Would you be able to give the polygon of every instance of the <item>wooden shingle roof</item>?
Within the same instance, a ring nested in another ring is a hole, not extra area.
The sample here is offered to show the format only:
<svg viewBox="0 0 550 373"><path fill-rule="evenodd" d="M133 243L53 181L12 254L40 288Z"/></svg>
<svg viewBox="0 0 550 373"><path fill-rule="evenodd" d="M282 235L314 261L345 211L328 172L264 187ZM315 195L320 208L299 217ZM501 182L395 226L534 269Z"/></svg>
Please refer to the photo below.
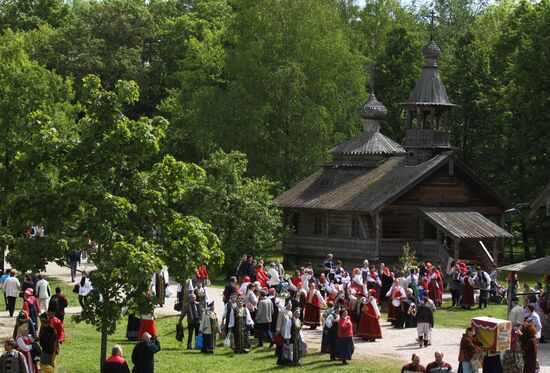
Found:
<svg viewBox="0 0 550 373"><path fill-rule="evenodd" d="M438 155L426 162L415 166L407 166L405 157L399 156L391 157L377 167L341 167L337 165L331 165L323 168L297 184L276 198L275 202L281 207L292 208L306 208L324 210L353 211L370 213L380 209L407 191L447 162L451 155L447 153Z"/></svg>
<svg viewBox="0 0 550 373"><path fill-rule="evenodd" d="M512 238L511 234L479 213L469 208L445 207L417 207L426 219L445 232L451 237L455 239L474 239L478 240L500 238Z"/></svg>
<svg viewBox="0 0 550 373"><path fill-rule="evenodd" d="M335 155L341 154L346 155L367 155L371 154L378 155L397 155L406 153L404 148L399 144L379 132L371 132L365 131L355 137L332 149L332 154Z"/></svg>

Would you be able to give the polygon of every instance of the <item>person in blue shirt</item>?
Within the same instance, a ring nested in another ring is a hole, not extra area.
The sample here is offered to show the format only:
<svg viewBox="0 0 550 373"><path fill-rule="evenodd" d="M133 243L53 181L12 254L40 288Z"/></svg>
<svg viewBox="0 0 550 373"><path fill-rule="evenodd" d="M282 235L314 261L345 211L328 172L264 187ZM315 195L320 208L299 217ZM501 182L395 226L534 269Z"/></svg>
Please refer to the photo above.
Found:
<svg viewBox="0 0 550 373"><path fill-rule="evenodd" d="M10 275L11 269L6 269L5 273L0 277L0 287L2 287L6 279L10 277ZM3 293L6 307L5 310L7 311L8 309L7 298L5 293Z"/></svg>

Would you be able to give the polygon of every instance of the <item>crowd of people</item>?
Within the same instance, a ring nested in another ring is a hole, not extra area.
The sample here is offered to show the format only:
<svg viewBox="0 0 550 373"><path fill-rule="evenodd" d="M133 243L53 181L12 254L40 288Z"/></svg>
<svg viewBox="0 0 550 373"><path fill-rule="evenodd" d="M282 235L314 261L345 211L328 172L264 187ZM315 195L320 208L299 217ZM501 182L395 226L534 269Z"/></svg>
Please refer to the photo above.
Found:
<svg viewBox="0 0 550 373"><path fill-rule="evenodd" d="M237 354L250 352L253 342L259 348L274 348L274 360L281 365L299 366L309 347L304 338L303 328L321 329L321 353L328 354L329 359L345 365L352 359L357 338L373 343L382 338L381 318L385 312L388 322L396 328L416 328L418 348L431 346L435 312L442 304L445 288L451 291L452 307L469 308L476 304L483 310L491 298L499 304L496 271L487 272L476 266L470 272L462 261L452 262L445 271L426 262L406 270L393 270L381 262L377 268L365 260L362 267L346 271L341 261L334 261L332 255L328 255L320 272L315 273L311 264L299 268L290 275L279 261L271 262L265 269L263 260L246 255L223 291L223 306L218 314L207 290L209 279L206 264L198 265L195 277L178 285L175 309L180 312L176 338L183 343L185 339L183 321L187 324L187 349L196 349L206 354L214 354L218 337ZM64 339L63 322L67 300L58 287L53 297L48 283L41 275L26 274L22 285L13 271L9 270L0 279L10 317L15 314L16 301L22 294L24 301L16 319L13 338L5 342L6 353L0 358L0 366L5 363L25 367L24 372L53 372L56 356ZM461 338L457 372L477 372L477 366L484 365L484 372L537 372L537 346L548 338L548 317L550 304L540 282L533 288L525 284L520 298L512 297L509 318L513 325L510 350L496 352L483 347L474 328L468 328ZM155 310L148 314L134 315L128 312L127 338L137 342L132 353L134 372L154 372L154 356L160 349L155 323ZM436 351L433 362L423 366L418 355L413 354L411 362L403 366L402 372L454 372L451 363L444 361L444 352ZM149 294L160 308L170 294L168 289L169 279L166 269L159 268L151 277ZM102 373L130 372L121 347L117 345L103 365ZM72 290L78 294L80 304L84 306L93 287L84 271ZM479 289L479 300L475 302L474 289Z"/></svg>
<svg viewBox="0 0 550 373"><path fill-rule="evenodd" d="M16 320L12 338L5 341L4 346L6 352L0 357L0 372L35 373L41 372L46 373L54 372L56 358L60 350L60 345L65 341L65 334L63 324L65 309L68 305L68 300L59 287L55 288L55 294L52 295L48 281L40 274L25 273L23 284L20 283L15 270L8 269L0 279L4 296L6 307L10 317L14 316L19 297L23 300L20 311L16 315Z"/></svg>

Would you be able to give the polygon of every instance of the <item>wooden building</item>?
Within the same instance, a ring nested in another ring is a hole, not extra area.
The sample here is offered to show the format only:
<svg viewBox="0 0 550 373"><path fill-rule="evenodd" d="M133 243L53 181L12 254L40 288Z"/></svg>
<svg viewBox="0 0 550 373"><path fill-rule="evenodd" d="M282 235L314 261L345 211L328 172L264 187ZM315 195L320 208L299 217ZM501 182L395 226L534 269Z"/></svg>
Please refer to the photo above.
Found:
<svg viewBox="0 0 550 373"><path fill-rule="evenodd" d="M297 264L309 261L319 264L329 252L348 263L359 264L365 259L395 261L407 243L416 251L418 256L435 262L446 263L450 256L474 260L486 265L492 260L496 263L503 247L503 240L512 236L502 228L506 203L497 193L455 156L450 145L448 126L450 111L455 105L449 101L437 68L437 60L441 52L433 40L422 49L426 62L415 88L407 101L402 104L407 113L406 143L402 146L380 133L380 121L387 113L386 108L378 101L373 92L359 110L364 122L364 132L331 150L334 160L275 199L284 212L285 223L293 227L294 233L283 241L283 252L287 261Z"/></svg>

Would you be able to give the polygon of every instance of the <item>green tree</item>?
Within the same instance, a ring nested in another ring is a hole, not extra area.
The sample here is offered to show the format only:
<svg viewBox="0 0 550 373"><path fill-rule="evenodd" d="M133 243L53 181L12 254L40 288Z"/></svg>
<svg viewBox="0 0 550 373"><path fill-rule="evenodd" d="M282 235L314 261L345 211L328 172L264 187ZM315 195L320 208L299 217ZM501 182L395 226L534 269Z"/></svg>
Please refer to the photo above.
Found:
<svg viewBox="0 0 550 373"><path fill-rule="evenodd" d="M356 109L364 96L364 78L360 54L351 49L346 38L343 23L333 1L265 1L235 0L235 18L226 38L232 43L228 52L222 76L223 81L203 92L200 99L190 103L176 92L172 100L173 114L178 126L173 130L176 134L184 127L186 135L182 149L196 149L195 153L202 158L219 147L227 151L238 150L247 154L250 162L250 170L253 175L265 175L287 187L299 180L328 159L327 149L354 134L361 128ZM182 110L190 115L180 121Z"/></svg>
<svg viewBox="0 0 550 373"><path fill-rule="evenodd" d="M222 264L223 258L218 239L209 225L175 208L205 173L198 166L182 163L169 156L159 157L160 144L169 123L160 117L132 120L122 113L124 106L133 104L139 100L139 87L133 82L119 81L113 91L104 90L98 77L90 76L84 79L83 114L79 123L80 139L68 152L66 172L62 174L63 181L58 191L64 202L60 213L66 228L62 234L77 240L89 235L96 244L88 253L96 268L89 275L95 291L76 319L94 325L101 334L101 362L106 356L107 336L114 332L124 306L131 305L143 312L152 311L152 299L147 296L151 275L164 262L180 281L192 275L198 263L207 262L213 265Z"/></svg>
<svg viewBox="0 0 550 373"><path fill-rule="evenodd" d="M43 258L53 258L59 247L67 245L62 241L50 236L30 240L24 233L31 225L46 225L52 230L57 229L52 222L56 219L55 202L51 195L59 182L59 173L62 166L61 159L66 148L74 139L74 119L76 111L71 102L73 95L70 82L51 72L29 59L24 51L25 47L24 38L9 31L0 38L0 126L2 133L0 140L0 245L3 249L10 244L9 263L19 270L37 270L44 269Z"/></svg>
<svg viewBox="0 0 550 373"><path fill-rule="evenodd" d="M0 2L0 30L4 31L9 28L14 31L25 31L35 29L43 25L49 25L53 27L59 27L65 22L70 15L70 8L63 0L8 0Z"/></svg>
<svg viewBox="0 0 550 373"><path fill-rule="evenodd" d="M245 155L235 151L228 153L218 150L202 163L207 175L204 181L189 194L190 209L199 217L213 226L216 234L221 240L221 247L225 255L224 271L229 274L234 272L242 255L246 253L256 256L265 256L277 243L281 238L283 233L281 212L273 202L273 193L276 189L276 185L264 178L257 179L246 177L247 171L247 161Z"/></svg>

